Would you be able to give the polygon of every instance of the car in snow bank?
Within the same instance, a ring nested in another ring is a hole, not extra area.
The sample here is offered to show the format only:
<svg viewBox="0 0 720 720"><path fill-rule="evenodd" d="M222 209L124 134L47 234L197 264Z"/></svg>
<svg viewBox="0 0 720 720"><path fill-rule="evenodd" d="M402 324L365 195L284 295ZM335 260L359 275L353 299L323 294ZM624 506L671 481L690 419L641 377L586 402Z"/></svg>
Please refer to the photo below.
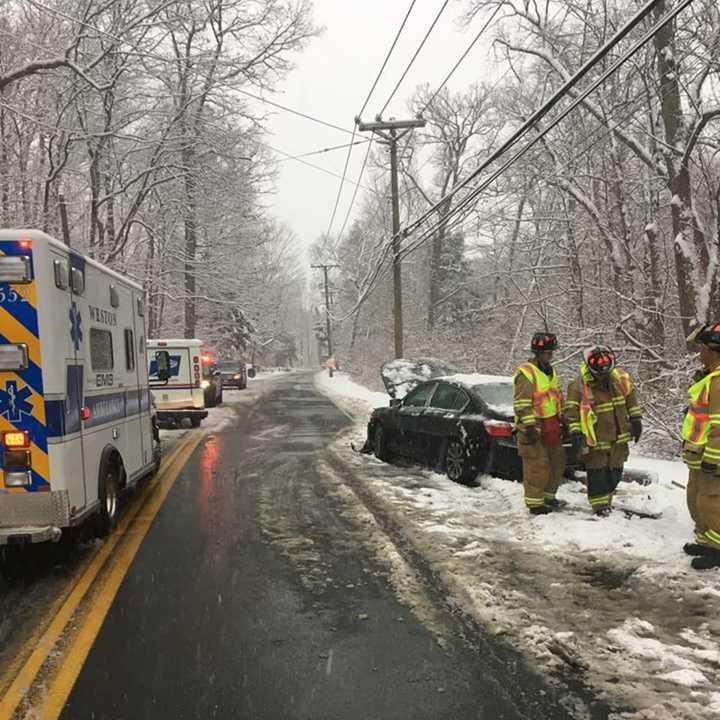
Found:
<svg viewBox="0 0 720 720"><path fill-rule="evenodd" d="M363 450L374 453L379 459L386 461L399 457L421 462L447 474L452 481L470 483L480 473L489 473L510 479L519 479L522 475L522 464L517 452L513 420L513 383L511 377L487 375L446 375L419 382L411 377L409 369L395 386L402 384L413 387L403 398L392 397L390 407L374 409L369 422L367 440ZM386 373L384 365L382 376L392 376L394 372Z"/></svg>

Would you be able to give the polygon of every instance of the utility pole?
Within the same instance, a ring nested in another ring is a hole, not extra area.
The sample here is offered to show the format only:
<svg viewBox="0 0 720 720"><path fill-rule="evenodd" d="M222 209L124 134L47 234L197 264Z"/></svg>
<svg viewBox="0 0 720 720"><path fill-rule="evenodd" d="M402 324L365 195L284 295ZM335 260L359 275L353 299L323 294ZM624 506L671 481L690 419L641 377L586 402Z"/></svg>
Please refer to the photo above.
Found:
<svg viewBox="0 0 720 720"><path fill-rule="evenodd" d="M331 327L329 292L328 269L331 268L336 268L340 265L332 264L318 264L310 266L314 269L322 269L324 273L325 310L326 312L326 325L328 352L328 357L329 361L333 358ZM328 368L330 377L333 377L334 371L331 363L328 362Z"/></svg>
<svg viewBox="0 0 720 720"><path fill-rule="evenodd" d="M361 132L370 131L382 137L384 144L389 144L391 167L391 177L393 248L394 333L395 356L400 359L403 354L403 322L401 261L400 257L401 245L398 178L397 149L397 142L414 128L424 128L427 122L421 118L404 121L391 120L384 123L378 115L375 122L363 123L360 118L356 118L356 124Z"/></svg>

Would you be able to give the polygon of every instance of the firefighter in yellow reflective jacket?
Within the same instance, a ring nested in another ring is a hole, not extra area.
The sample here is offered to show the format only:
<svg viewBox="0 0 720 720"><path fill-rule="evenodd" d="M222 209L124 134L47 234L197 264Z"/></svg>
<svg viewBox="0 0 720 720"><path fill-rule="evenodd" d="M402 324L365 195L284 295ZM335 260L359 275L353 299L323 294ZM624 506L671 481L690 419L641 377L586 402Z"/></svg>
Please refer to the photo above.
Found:
<svg viewBox="0 0 720 720"><path fill-rule="evenodd" d="M532 337L531 348L534 357L517 369L514 376L514 405L515 421L518 431L518 451L523 463L523 477L525 501L531 514L546 514L562 505L555 497L565 468L565 453L562 444L562 395L556 371L552 366L553 353L557 346L557 337L551 333L537 333Z"/></svg>
<svg viewBox="0 0 720 720"><path fill-rule="evenodd" d="M610 515L613 495L622 477L623 467L628 455L628 444L631 438L638 442L642 432L642 413L637 396L629 375L615 367L615 357L612 349L599 346L585 351L585 361L581 364L578 378L569 385L564 408L564 420L570 432L574 451L583 459L587 474L588 498L593 511L598 516Z"/></svg>
<svg viewBox="0 0 720 720"><path fill-rule="evenodd" d="M720 567L720 475L718 471L720 463L720 323L701 326L687 340L698 344L700 358L703 368L696 376L694 384L689 388L690 402L682 427L683 445L683 458L689 469L689 479L687 489L687 502L690 514L695 524L695 542L686 544L683 548L687 554L695 556L691 561L692 567L699 570Z"/></svg>

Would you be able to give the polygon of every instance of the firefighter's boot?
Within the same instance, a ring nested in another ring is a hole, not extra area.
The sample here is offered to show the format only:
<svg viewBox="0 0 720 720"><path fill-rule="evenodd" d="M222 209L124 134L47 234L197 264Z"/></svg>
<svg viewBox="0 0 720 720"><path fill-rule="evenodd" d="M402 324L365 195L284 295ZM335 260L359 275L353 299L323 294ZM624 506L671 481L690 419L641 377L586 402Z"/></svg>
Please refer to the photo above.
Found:
<svg viewBox="0 0 720 720"><path fill-rule="evenodd" d="M720 567L720 551L711 548L707 548L707 552L700 556L694 557L691 561L691 566L697 570L705 570Z"/></svg>
<svg viewBox="0 0 720 720"><path fill-rule="evenodd" d="M707 546L697 543L687 543L683 545L683 550L687 555L696 557L705 555L713 550Z"/></svg>

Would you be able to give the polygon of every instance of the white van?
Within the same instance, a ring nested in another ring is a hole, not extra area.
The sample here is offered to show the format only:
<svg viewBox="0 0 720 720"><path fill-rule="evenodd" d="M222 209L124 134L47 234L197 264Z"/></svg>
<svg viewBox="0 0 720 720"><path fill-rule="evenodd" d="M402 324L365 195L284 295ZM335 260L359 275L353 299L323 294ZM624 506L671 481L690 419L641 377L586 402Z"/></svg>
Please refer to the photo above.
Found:
<svg viewBox="0 0 720 720"><path fill-rule="evenodd" d="M144 293L142 286L86 257L41 232L30 230L0 230L0 505L0 545L59 539L62 530L95 515L102 533L109 532L117 519L119 494L156 469L160 458L159 436L152 420L145 348Z"/></svg>
<svg viewBox="0 0 720 720"><path fill-rule="evenodd" d="M202 370L202 342L197 339L160 339L147 341L150 386L159 422L177 424L186 418L190 419L192 427L199 427L202 421L208 414L205 405ZM169 373L170 377L166 380L159 379L157 375L157 355L164 352L169 353L170 368Z"/></svg>

